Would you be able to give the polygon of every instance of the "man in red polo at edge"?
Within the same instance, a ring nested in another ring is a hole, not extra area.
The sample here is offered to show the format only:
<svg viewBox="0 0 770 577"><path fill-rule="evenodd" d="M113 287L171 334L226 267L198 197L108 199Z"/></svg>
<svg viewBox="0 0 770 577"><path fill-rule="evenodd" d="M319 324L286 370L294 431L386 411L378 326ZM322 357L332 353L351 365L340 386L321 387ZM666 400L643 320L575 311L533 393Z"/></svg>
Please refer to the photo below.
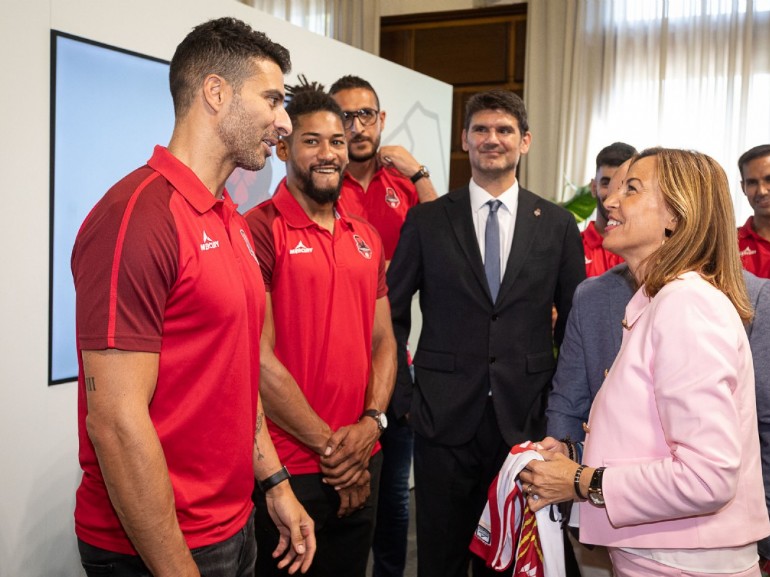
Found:
<svg viewBox="0 0 770 577"><path fill-rule="evenodd" d="M290 485L315 522L318 549L310 574L319 576L344 575L364 577L374 528L381 455L377 441L387 424L384 413L395 383L396 356L385 277L385 261L380 237L372 225L357 217L349 217L337 203L347 152L342 111L329 94L307 87L295 93L287 108L294 132L277 143L277 155L286 162L287 174L271 199L246 214L267 290L266 322L262 338L262 372L261 385L270 431L277 453L292 475ZM257 571L259 576L281 575L269 553L279 538L277 532L263 523L267 516L264 493L255 489L258 554Z"/></svg>
<svg viewBox="0 0 770 577"><path fill-rule="evenodd" d="M433 200L437 197L428 169L422 165L402 146L380 146L381 134L385 127L386 112L381 110L378 96L369 82L357 76L349 75L338 79L328 91L343 110L345 131L348 141L349 164L344 174L340 203L348 213L363 217L374 225L382 238L387 263L391 260L408 210L416 204Z"/></svg>
<svg viewBox="0 0 770 577"><path fill-rule="evenodd" d="M175 577L253 577L256 554L252 497L255 475L268 496L272 521L278 525L282 540L272 552L290 572L308 570L315 550L312 520L295 498L265 426L259 394L259 340L265 309L265 291L248 228L223 186L236 165L249 170L261 170L279 136L290 134L291 125L283 107L284 77L290 66L289 51L240 21L226 17L198 25L177 48L170 65L170 83L176 121L168 148L157 146L149 162L114 185L89 213L78 234L71 259L75 285L79 374L79 454L83 477L76 496L75 526L82 563L89 577L97 575Z"/></svg>
<svg viewBox="0 0 770 577"><path fill-rule="evenodd" d="M754 213L738 231L738 240L741 259L744 268L759 277L770 278L770 144L764 144L752 148L744 153L739 159L738 164L741 175L741 187Z"/></svg>
<svg viewBox="0 0 770 577"><path fill-rule="evenodd" d="M592 196L596 199L597 208L595 221L591 221L581 235L584 249L586 272L587 277L598 276L615 266L623 262L622 258L604 249L602 245L608 216L602 201L607 197L610 180L619 167L630 158L637 153L636 149L624 142L615 142L601 150L596 158L596 174L590 184Z"/></svg>

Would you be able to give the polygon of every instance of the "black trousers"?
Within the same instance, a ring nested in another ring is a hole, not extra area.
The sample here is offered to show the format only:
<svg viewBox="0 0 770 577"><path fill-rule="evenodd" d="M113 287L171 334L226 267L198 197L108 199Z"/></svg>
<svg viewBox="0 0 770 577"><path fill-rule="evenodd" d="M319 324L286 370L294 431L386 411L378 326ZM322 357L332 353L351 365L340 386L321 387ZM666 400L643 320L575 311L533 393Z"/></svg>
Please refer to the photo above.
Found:
<svg viewBox="0 0 770 577"><path fill-rule="evenodd" d="M414 460L418 566L418 577L467 577L469 564L473 565L473 576L506 575L489 570L481 559L470 553L469 545L487 500L487 491L509 453L510 447L504 440L499 429L490 396L484 418L472 440L463 445L455 446L440 445L415 433Z"/></svg>
<svg viewBox="0 0 770 577"><path fill-rule="evenodd" d="M317 474L291 476L290 483L295 494L315 523L317 551L307 577L365 577L369 553L373 539L378 498L380 473L382 465L382 454L379 452L370 459L369 470L371 477L371 493L364 507L349 516L337 518L340 501L336 491L329 485L322 483L322 476ZM279 534L268 513L264 494L256 488L253 497L255 501L257 553L256 574L260 577L289 575L287 571L277 569L278 560L271 556L278 543Z"/></svg>

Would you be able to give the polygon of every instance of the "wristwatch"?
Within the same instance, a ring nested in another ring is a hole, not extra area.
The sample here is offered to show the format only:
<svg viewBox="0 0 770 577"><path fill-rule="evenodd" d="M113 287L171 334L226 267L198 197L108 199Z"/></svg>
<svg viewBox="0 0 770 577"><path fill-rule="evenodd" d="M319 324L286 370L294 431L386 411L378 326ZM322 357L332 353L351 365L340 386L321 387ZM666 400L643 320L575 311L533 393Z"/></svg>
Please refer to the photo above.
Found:
<svg viewBox="0 0 770 577"><path fill-rule="evenodd" d="M415 184L424 177L430 177L430 173L427 167L423 165L421 165L416 173L410 177L411 183Z"/></svg>
<svg viewBox="0 0 770 577"><path fill-rule="evenodd" d="M594 506L601 507L605 507L605 501L602 489L602 480L605 467L597 467L595 470L590 481L588 492L588 499Z"/></svg>
<svg viewBox="0 0 770 577"><path fill-rule="evenodd" d="M370 409L363 412L361 418L365 417L369 417L375 420L379 429L381 433L386 429L388 425L388 421L386 415L382 412L375 409Z"/></svg>

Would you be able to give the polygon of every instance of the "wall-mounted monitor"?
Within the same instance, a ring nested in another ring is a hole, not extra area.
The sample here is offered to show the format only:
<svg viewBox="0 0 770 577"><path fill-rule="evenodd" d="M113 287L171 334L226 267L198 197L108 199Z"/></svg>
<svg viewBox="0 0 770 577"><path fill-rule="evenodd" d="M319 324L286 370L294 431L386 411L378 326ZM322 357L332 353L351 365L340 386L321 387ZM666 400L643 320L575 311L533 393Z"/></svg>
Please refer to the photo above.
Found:
<svg viewBox="0 0 770 577"><path fill-rule="evenodd" d="M56 384L75 380L78 370L75 333L75 295L70 266L71 251L80 226L92 207L114 183L149 159L156 144L167 144L173 131L174 116L168 81L169 62L53 30L51 34L51 104L50 199L49 384ZM284 174L283 163L273 161L257 174L236 169L226 187L243 212L268 197Z"/></svg>

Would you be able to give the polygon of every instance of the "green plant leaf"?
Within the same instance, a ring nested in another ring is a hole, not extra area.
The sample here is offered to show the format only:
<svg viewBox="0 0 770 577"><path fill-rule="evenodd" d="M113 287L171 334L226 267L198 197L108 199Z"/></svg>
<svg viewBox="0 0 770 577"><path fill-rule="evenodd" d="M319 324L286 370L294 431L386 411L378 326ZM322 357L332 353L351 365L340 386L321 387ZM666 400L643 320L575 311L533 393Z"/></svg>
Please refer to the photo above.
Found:
<svg viewBox="0 0 770 577"><path fill-rule="evenodd" d="M596 207L596 200L591 194L589 185L585 185L577 189L575 195L570 199L561 203L562 206L573 213L578 223L583 222L592 214Z"/></svg>

